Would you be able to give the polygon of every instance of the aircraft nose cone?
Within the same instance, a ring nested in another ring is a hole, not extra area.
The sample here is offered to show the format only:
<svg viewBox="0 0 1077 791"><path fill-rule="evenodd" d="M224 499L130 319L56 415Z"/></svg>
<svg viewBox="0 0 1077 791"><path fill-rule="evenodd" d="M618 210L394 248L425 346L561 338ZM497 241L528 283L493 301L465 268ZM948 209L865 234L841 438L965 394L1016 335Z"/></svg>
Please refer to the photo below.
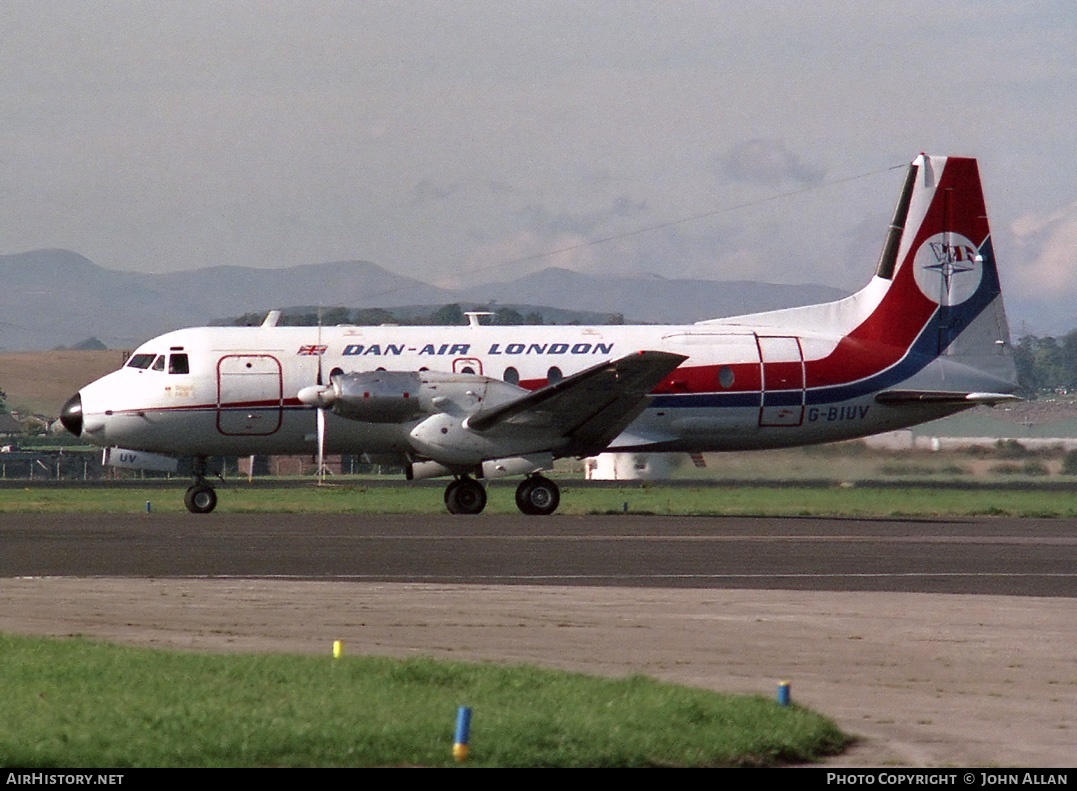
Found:
<svg viewBox="0 0 1077 791"><path fill-rule="evenodd" d="M67 430L77 437L81 435L83 427L83 421L82 402L80 394L76 394L65 403L61 411L60 421Z"/></svg>

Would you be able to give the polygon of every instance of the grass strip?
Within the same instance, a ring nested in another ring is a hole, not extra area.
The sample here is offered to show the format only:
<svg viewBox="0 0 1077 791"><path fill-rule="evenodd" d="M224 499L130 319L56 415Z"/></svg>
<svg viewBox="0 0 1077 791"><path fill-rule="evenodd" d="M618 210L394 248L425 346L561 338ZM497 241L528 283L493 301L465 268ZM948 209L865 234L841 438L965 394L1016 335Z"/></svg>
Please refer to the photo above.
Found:
<svg viewBox="0 0 1077 791"><path fill-rule="evenodd" d="M944 517L993 515L1014 517L1077 518L1077 487L1053 490L957 489L913 485L881 488L855 486L785 486L745 485L725 487L664 486L659 483L595 487L562 482L562 500L558 513L568 515L607 514L621 513L696 516L779 516ZM273 488L230 484L218 486L219 513L404 514L444 514L442 491L435 487L367 486L357 482ZM183 512L183 482L174 488L34 487L0 489L0 513L144 513L147 502L155 513ZM517 514L512 485L491 485L486 513Z"/></svg>
<svg viewBox="0 0 1077 791"><path fill-rule="evenodd" d="M465 765L487 767L681 767L760 766L809 761L840 751L849 741L829 720L795 705L784 707L767 698L726 695L659 682L640 676L612 679L519 666L449 662L423 658L400 661L385 658L191 654L111 645L78 638L56 639L0 635L0 701L0 765L24 767L348 767L451 766L456 710L463 704L473 709L469 757Z"/></svg>

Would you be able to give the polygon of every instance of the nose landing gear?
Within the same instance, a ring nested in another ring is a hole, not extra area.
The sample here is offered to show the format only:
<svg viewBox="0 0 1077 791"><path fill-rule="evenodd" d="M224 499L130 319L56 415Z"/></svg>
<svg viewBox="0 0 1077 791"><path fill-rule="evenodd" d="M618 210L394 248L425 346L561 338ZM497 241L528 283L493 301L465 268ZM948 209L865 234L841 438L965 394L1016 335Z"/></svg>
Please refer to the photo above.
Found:
<svg viewBox="0 0 1077 791"><path fill-rule="evenodd" d="M186 491L184 498L185 506L190 513L203 514L212 512L217 504L217 496L214 488L205 481L206 467L206 457L202 456L194 458L194 483Z"/></svg>
<svg viewBox="0 0 1077 791"><path fill-rule="evenodd" d="M217 496L214 488L204 483L196 483L188 488L185 494L184 500L186 508L192 513L199 514L209 513L213 511L217 503Z"/></svg>

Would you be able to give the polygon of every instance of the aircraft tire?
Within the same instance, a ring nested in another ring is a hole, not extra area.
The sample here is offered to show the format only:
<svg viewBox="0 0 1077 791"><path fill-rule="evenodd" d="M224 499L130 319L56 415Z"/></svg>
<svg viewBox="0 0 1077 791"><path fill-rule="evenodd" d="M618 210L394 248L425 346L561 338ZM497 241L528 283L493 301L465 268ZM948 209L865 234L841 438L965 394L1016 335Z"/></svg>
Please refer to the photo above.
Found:
<svg viewBox="0 0 1077 791"><path fill-rule="evenodd" d="M195 484L188 488L185 494L184 500L187 510L192 513L199 514L211 513L215 508L217 504L217 496L214 488L205 484Z"/></svg>
<svg viewBox="0 0 1077 791"><path fill-rule="evenodd" d="M536 515L543 516L553 514L559 506L560 494L557 484L543 476L534 476L523 480L516 490L516 503L519 510L526 515Z"/></svg>
<svg viewBox="0 0 1077 791"><path fill-rule="evenodd" d="M446 505L451 514L480 514L484 509L487 502L487 495L484 487L476 481L470 478L462 478L449 485L446 490Z"/></svg>
<svg viewBox="0 0 1077 791"><path fill-rule="evenodd" d="M537 515L531 509L529 495L530 497L531 478L525 478L518 486L516 490L515 497L517 507L524 515Z"/></svg>

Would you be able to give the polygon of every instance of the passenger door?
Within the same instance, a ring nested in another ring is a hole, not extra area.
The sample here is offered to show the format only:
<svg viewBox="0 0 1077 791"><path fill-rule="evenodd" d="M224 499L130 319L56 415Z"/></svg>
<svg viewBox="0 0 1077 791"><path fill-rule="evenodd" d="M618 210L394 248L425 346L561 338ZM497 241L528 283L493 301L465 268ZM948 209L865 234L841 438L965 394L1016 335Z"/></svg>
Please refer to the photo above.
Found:
<svg viewBox="0 0 1077 791"><path fill-rule="evenodd" d="M220 434L242 436L261 436L273 434L281 428L283 410L283 386L281 365L275 357L265 354L230 354L220 357L217 366L217 427Z"/></svg>
<svg viewBox="0 0 1077 791"><path fill-rule="evenodd" d="M800 426L803 421L805 401L805 368L800 338L793 336L757 336L760 357L762 364L763 394L759 420L760 427L783 427Z"/></svg>

